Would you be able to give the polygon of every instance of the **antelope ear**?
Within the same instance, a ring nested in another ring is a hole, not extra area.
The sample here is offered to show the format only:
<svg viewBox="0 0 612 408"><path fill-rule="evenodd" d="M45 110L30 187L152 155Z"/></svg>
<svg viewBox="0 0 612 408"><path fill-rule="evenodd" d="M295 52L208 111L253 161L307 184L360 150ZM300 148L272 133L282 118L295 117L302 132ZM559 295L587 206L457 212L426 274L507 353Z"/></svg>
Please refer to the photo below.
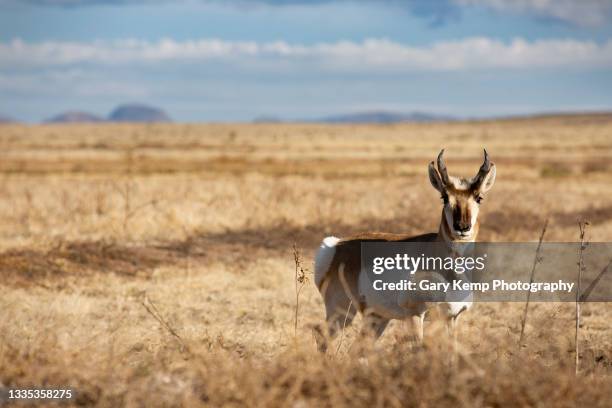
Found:
<svg viewBox="0 0 612 408"><path fill-rule="evenodd" d="M439 173L435 167L433 160L429 165L428 169L429 177L431 183L434 188L441 193L444 193L445 189Z"/></svg>
<svg viewBox="0 0 612 408"><path fill-rule="evenodd" d="M479 188L479 193L483 194L489 191L492 187L495 181L496 175L496 167L494 163L491 163L491 164L490 168L488 172L485 176Z"/></svg>

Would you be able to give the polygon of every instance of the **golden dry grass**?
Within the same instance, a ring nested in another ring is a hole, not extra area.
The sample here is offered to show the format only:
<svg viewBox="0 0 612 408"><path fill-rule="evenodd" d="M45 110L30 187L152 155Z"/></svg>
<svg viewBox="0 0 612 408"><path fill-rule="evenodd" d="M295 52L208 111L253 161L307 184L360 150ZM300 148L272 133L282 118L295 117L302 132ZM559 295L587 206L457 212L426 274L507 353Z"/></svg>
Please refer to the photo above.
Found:
<svg viewBox="0 0 612 408"><path fill-rule="evenodd" d="M535 241L546 216L551 218L546 241L575 241L578 237L577 219L590 219L589 240L612 241L612 123L606 120L544 118L531 120L445 124L372 126L274 125L162 125L0 126L0 291L0 382L7 386L72 386L79 392L75 404L107 406L227 405L276 406L575 406L579 403L608 407L611 402L612 329L610 304L585 304L580 338L581 375L574 377L573 304L534 304L530 311L524 349L517 348L522 304L478 304L465 317L460 330L461 357L457 366L448 365L444 329L434 320L427 323L427 349L416 351L401 343L402 323L393 323L374 350L364 350L367 362L357 360L354 342L359 323L347 330L338 348L326 357L317 355L309 327L323 319L323 304L311 281L300 293L298 329L294 334L295 291L292 243L300 248L305 268L312 271L312 257L320 239L328 234L343 235L366 230L418 233L436 230L441 205L426 176L427 163L445 146L450 172L470 176L479 166L484 145L498 166L497 184L483 205L480 239L495 241ZM178 338L146 309L154 307Z"/></svg>

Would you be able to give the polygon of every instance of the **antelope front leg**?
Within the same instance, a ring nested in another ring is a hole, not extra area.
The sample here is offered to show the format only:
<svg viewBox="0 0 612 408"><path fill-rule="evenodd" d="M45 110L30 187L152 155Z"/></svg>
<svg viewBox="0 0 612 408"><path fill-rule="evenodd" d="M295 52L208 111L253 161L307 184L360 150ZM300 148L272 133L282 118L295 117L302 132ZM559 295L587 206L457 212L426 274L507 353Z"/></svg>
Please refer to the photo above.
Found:
<svg viewBox="0 0 612 408"><path fill-rule="evenodd" d="M424 323L425 313L415 316L411 317L413 329L415 336L415 342L418 347L423 346L424 332Z"/></svg>
<svg viewBox="0 0 612 408"><path fill-rule="evenodd" d="M409 319L404 320L404 330L400 336L396 340L403 344L409 344L414 347L420 347L423 345L424 323L424 318L425 314L411 316Z"/></svg>

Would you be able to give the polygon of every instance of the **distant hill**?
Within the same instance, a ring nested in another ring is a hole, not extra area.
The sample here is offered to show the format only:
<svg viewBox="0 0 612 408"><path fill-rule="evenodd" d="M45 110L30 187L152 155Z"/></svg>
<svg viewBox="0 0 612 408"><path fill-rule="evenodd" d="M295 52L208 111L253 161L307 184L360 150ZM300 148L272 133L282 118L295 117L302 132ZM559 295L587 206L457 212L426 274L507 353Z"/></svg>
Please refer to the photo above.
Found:
<svg viewBox="0 0 612 408"><path fill-rule="evenodd" d="M110 113L108 120L115 122L171 122L170 117L162 110L158 108L139 104L126 104L118 107Z"/></svg>
<svg viewBox="0 0 612 408"><path fill-rule="evenodd" d="M402 113L383 111L373 111L369 112L364 112L341 115L337 115L325 117L315 120L315 122L332 123L390 123L413 122L427 122L448 121L452 121L457 119L452 117L443 115L437 115L419 112Z"/></svg>
<svg viewBox="0 0 612 408"><path fill-rule="evenodd" d="M254 123L281 123L284 121L278 117L274 116L260 116L255 118L251 121Z"/></svg>
<svg viewBox="0 0 612 408"><path fill-rule="evenodd" d="M71 111L62 113L55 116L44 121L46 123L94 123L103 122L105 118L87 112L75 111Z"/></svg>
<svg viewBox="0 0 612 408"><path fill-rule="evenodd" d="M8 116L7 116L0 114L0 123L12 123L17 122L16 120Z"/></svg>
<svg viewBox="0 0 612 408"><path fill-rule="evenodd" d="M612 122L612 111L578 111L576 112L556 112L540 113L524 115L516 115L493 118L488 118L483 120L520 121L547 121L561 124L572 125L607 124Z"/></svg>
<svg viewBox="0 0 612 408"><path fill-rule="evenodd" d="M441 115L422 112L413 112L405 113L386 111L367 111L346 114L334 115L312 119L306 119L302 118L286 120L288 122L347 124L366 124L417 123L450 122L462 121L467 122L508 121L548 121L566 124L595 124L612 122L612 111L590 112L549 112L519 115L492 116L476 118L464 117L455 117L448 115ZM285 121L275 116L263 116L253 119L253 123L279 123Z"/></svg>
<svg viewBox="0 0 612 408"><path fill-rule="evenodd" d="M327 123L336 124L353 123L358 124L373 123L377 124L411 122L428 122L455 121L460 119L445 115L440 115L418 112L403 113L386 111L367 111L365 112L358 112L346 114L333 115L314 119L306 119L302 118L286 120L276 116L260 116L253 119L252 123L273 123L292 122L315 123Z"/></svg>

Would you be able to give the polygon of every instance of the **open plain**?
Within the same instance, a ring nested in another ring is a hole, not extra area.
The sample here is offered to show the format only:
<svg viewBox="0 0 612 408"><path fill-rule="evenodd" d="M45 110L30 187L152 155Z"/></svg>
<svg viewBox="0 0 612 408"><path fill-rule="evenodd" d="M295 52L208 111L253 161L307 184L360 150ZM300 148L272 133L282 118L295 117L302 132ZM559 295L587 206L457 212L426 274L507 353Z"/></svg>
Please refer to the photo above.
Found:
<svg viewBox="0 0 612 408"><path fill-rule="evenodd" d="M578 220L589 220L587 239L593 241L612 242L612 120L608 114L490 121L430 124L367 125L268 124L150 125L0 125L0 382L6 387L73 388L78 395L72 404L107 406L484 406L610 406L612 402L612 308L609 303L584 303L579 338L580 372L574 375L574 303L530 305L524 345L518 346L523 303L481 303L461 318L459 362L449 366L445 330L434 317L426 322L426 348L416 350L401 340L403 325L395 321L378 344L365 351L365 361L354 356L359 322L344 331L326 356L318 355L310 327L324 319L323 304L312 280L313 255L322 237L368 231L419 233L436 231L442 206L438 193L428 184L427 165L445 147L449 173L471 177L478 170L484 146L497 166L497 182L482 204L480 240L503 242L537 241L545 219L550 219L545 242L579 241Z"/></svg>

